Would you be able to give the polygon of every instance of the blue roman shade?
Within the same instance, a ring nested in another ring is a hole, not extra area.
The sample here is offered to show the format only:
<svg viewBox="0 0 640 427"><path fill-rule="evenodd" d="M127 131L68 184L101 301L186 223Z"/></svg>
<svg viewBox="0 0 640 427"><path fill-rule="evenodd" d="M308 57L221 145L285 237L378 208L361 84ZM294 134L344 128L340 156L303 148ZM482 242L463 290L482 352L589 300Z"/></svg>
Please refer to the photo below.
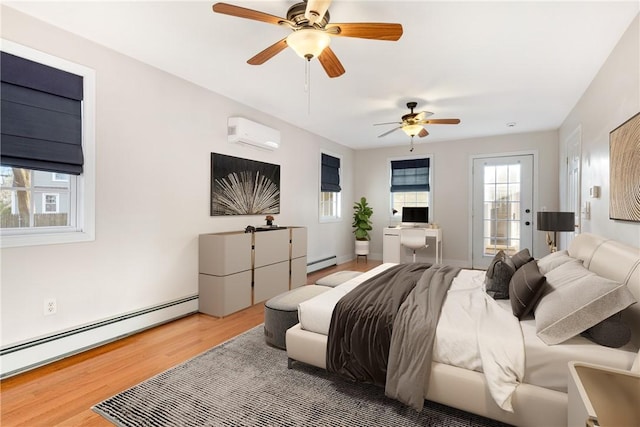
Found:
<svg viewBox="0 0 640 427"><path fill-rule="evenodd" d="M427 157L422 159L414 159L395 161L391 161L391 192L403 192L430 191L429 178L429 166L430 162Z"/></svg>
<svg viewBox="0 0 640 427"><path fill-rule="evenodd" d="M0 164L7 166L79 175L83 172L82 124L83 77L10 54L1 51L0 73L1 127L2 145L0 155Z"/></svg>
<svg viewBox="0 0 640 427"><path fill-rule="evenodd" d="M321 166L321 192L341 192L340 181L340 176L339 172L340 166L340 159L326 154L322 153Z"/></svg>

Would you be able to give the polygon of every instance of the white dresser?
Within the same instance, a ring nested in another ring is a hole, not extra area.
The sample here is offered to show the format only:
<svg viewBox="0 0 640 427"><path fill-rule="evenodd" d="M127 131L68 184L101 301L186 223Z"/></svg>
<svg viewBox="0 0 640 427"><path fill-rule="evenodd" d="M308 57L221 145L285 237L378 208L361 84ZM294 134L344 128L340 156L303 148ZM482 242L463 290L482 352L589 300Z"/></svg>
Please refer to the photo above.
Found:
<svg viewBox="0 0 640 427"><path fill-rule="evenodd" d="M268 299L283 292L306 284L307 229L303 227L283 227L274 230L246 233L240 231L206 234L199 235L199 311L213 316L222 317Z"/></svg>

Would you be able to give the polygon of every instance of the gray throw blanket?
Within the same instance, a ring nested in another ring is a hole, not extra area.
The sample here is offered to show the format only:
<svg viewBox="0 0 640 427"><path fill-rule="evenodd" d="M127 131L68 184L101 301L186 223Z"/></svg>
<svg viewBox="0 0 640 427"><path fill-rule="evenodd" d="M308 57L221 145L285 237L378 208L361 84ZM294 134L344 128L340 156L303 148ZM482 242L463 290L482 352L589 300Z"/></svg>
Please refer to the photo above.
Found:
<svg viewBox="0 0 640 427"><path fill-rule="evenodd" d="M429 378L435 330L443 302L452 280L460 269L444 266L432 267L428 264L401 264L392 267L361 284L338 301L333 313L329 331L327 351L327 369L352 380L385 386L386 394L418 410L422 409L426 384Z"/></svg>
<svg viewBox="0 0 640 427"><path fill-rule="evenodd" d="M434 342L436 329L442 306L448 290L453 280L461 268L446 266L439 266L426 270L422 277L400 307L394 321L389 356L385 394L389 397L396 399L419 411L423 408L424 396L429 383Z"/></svg>
<svg viewBox="0 0 640 427"><path fill-rule="evenodd" d="M399 308L430 264L400 264L391 267L362 283L341 298L336 305L333 312L328 335L326 362L328 370L351 380L385 386L389 349L394 319Z"/></svg>

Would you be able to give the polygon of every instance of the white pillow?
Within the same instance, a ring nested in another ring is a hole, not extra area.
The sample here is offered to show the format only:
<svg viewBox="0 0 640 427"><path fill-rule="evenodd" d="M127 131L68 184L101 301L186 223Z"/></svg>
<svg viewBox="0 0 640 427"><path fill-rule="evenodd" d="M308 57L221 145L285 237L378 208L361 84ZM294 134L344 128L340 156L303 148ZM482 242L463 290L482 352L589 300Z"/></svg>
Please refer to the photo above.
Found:
<svg viewBox="0 0 640 427"><path fill-rule="evenodd" d="M542 258L537 261L540 272L545 275L550 271L565 263L577 259L570 256L569 255L567 250L563 250L554 252Z"/></svg>
<svg viewBox="0 0 640 427"><path fill-rule="evenodd" d="M537 336L549 345L557 344L577 335L631 305L636 301L626 285L603 278L586 269L579 260L574 259L555 268L546 274L547 286L534 311L536 323Z"/></svg>

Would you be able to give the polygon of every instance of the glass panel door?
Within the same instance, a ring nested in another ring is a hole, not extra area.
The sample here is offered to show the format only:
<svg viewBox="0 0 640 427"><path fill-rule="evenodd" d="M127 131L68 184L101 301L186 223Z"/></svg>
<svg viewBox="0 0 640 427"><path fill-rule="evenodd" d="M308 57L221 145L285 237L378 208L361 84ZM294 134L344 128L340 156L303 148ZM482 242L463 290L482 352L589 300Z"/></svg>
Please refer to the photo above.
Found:
<svg viewBox="0 0 640 427"><path fill-rule="evenodd" d="M502 249L507 255L512 255L524 248L531 249L532 235L532 155L516 156L474 159L473 268L486 268L496 253Z"/></svg>

